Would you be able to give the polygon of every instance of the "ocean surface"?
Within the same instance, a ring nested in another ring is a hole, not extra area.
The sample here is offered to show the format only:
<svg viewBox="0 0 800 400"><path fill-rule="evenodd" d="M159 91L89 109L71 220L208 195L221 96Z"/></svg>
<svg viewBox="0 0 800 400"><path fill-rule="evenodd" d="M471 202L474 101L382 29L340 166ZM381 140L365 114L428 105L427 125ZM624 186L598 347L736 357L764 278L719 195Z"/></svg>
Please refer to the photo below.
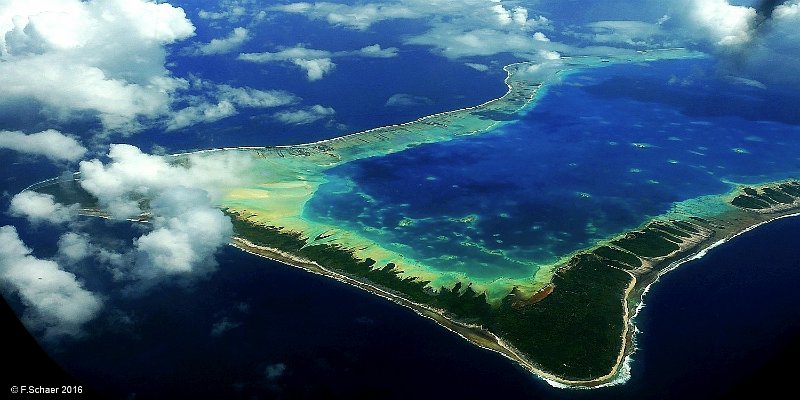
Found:
<svg viewBox="0 0 800 400"><path fill-rule="evenodd" d="M657 61L646 65L623 64L577 73L566 78L563 84L552 87L522 119L487 134L414 148L382 157L369 158L337 166L325 174L328 180L306 206L306 217L359 232L378 243L443 271L460 271L473 278L523 278L531 276L537 265L553 264L566 255L633 228L669 210L674 203L706 195L722 194L732 189L731 183L758 183L800 176L798 97L723 80L709 79L694 83L698 71L709 71L713 64L708 60Z"/></svg>
<svg viewBox="0 0 800 400"><path fill-rule="evenodd" d="M189 282L167 282L138 296L123 295L107 269L90 263L75 270L89 289L107 294L105 313L86 327L87 338L46 346L52 357L86 386L115 398L410 398L467 398L511 396L522 398L714 398L774 383L765 372L800 339L800 297L796 289L800 273L800 218L780 220L746 234L665 276L650 292L636 324L641 330L628 384L594 391L556 390L499 355L478 348L407 309L343 284L228 248L221 252L216 272ZM436 210L457 218L477 214L477 228L466 231L473 241L514 251L516 245L550 244L538 260L582 246L608 233L639 224L645 216L663 213L673 201L729 190L724 181L759 182L799 175L798 96L775 88L766 90L714 77L712 62L696 60L601 68L574 75L555 87L519 122L495 134L428 146L387 157L349 164L330 176L357 181L359 190L375 199L380 207L366 208L354 198L349 207L330 208L333 200L321 197L313 207L321 218L334 218L381 229L407 216L423 221ZM440 58L431 57L433 90L420 83L415 93L439 97L404 114L386 110L376 99L387 99L397 88L373 88L375 99L342 96L337 109L348 132L482 102L503 92L502 75L481 76L468 68L455 76ZM342 134L335 129L306 126L291 135L250 114L177 135L146 132L124 140L147 147L155 143L171 152L211 147L302 142ZM60 169L2 151L0 159L5 165L2 209L7 209L8 197L35 181L60 174ZM3 213L0 225L14 224L38 257L53 256L60 227L30 226ZM142 232L142 226L87 219L81 229L124 245ZM557 241L546 235L517 235L516 230L539 224L542 232L569 233ZM459 185L444 202L433 201L433 193L447 183ZM359 101L390 116L344 112L358 107ZM329 76L331 89L355 78L343 72ZM332 95L308 92L303 98L322 103ZM12 295L5 299L18 314L24 308ZM401 230L391 230L391 240L409 240ZM390 64L381 64L360 70L363 75ZM382 214L353 219L365 211ZM468 82L478 86L474 91L462 88ZM395 186L376 183L395 178ZM409 204L402 213L392 205ZM569 204L586 200L577 210Z"/></svg>
<svg viewBox="0 0 800 400"><path fill-rule="evenodd" d="M796 289L800 274L800 254L796 250L800 233L800 217L775 222L751 231L664 276L647 295L646 306L637 319L639 348L633 357L631 381L623 385L589 391L555 389L497 354L476 347L405 308L346 285L228 248L220 257L220 270L212 277L187 287L164 285L145 297L113 301L115 308L135 311L88 327L95 332L91 340L75 343L53 353L55 359L81 382L101 394L119 398L190 398L479 398L504 396L537 399L682 399L721 398L755 388L768 393L772 377L760 373L793 350L800 339L800 297ZM229 329L215 335L214 326L228 320ZM783 377L798 371L789 365Z"/></svg>

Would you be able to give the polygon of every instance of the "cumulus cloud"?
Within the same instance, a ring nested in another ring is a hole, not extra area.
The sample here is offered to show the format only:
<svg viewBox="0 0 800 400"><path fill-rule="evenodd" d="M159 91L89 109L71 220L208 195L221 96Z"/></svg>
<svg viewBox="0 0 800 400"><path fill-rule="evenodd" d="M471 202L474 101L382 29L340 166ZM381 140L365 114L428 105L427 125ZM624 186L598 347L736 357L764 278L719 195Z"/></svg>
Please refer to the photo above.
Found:
<svg viewBox="0 0 800 400"><path fill-rule="evenodd" d="M165 276L202 272L206 272L215 265L213 256L223 246L228 243L232 234L232 222L218 209L214 208L208 193L202 189L181 187L175 187L162 191L150 202L151 208L153 230L137 239L135 245L137 254L135 272L138 277L148 279L158 278Z"/></svg>
<svg viewBox="0 0 800 400"><path fill-rule="evenodd" d="M534 40L539 41L546 42L550 41L550 40L544 33L537 31L538 32L534 32L533 37Z"/></svg>
<svg viewBox="0 0 800 400"><path fill-rule="evenodd" d="M32 100L51 117L64 120L76 118L88 113L97 117L107 129L135 128L140 118L153 118L167 113L171 95L183 82L171 76L165 67L165 45L193 36L194 28L182 9L167 4L141 0L111 0L86 2L78 0L9 0L0 3L0 85L4 89L0 105L19 104Z"/></svg>
<svg viewBox="0 0 800 400"><path fill-rule="evenodd" d="M432 47L446 57L453 59L474 56L489 56L501 53L512 53L521 58L532 60L538 60L542 50L553 52L557 52L561 49L567 49L568 46L540 40L542 36L525 32L509 32L487 28L464 30L460 27L449 24L439 24L424 34L409 38L407 43Z"/></svg>
<svg viewBox="0 0 800 400"><path fill-rule="evenodd" d="M800 68L800 21L800 1L795 0L786 2L776 7L772 13L771 18L765 21L756 29L749 45L741 47L729 57L727 67L731 73L747 76L754 79L766 81L773 84L791 85L795 88L800 88L800 77L797 73Z"/></svg>
<svg viewBox="0 0 800 400"><path fill-rule="evenodd" d="M334 69L335 65L330 58L332 53L324 50L309 49L302 46L297 46L292 48L286 48L276 52L246 53L241 54L237 57L240 60L259 63L278 62L288 61L304 70L309 81L313 81L321 79L324 75L330 72Z"/></svg>
<svg viewBox="0 0 800 400"><path fill-rule="evenodd" d="M145 154L134 146L117 144L110 147L108 164L96 159L80 163L81 186L97 198L101 209L118 218L127 218L143 214L147 215L152 229L134 241L134 265L127 269L117 269L118 279L130 279L142 282L155 282L161 278L175 276L194 276L212 271L215 265L214 255L224 245L228 243L232 232L231 220L215 207L223 195L233 188L242 185L251 178L249 173L252 160L249 155L236 152L217 152L184 156L179 162L171 162L168 158Z"/></svg>
<svg viewBox="0 0 800 400"><path fill-rule="evenodd" d="M32 255L30 249L22 242L14 226L2 226L0 230L0 281L4 290L17 294L26 308L22 320L32 330L44 332L45 338L56 339L65 336L80 336L83 325L95 318L102 308L102 302L97 295L85 289L74 274L63 270L53 261L40 259Z"/></svg>
<svg viewBox="0 0 800 400"><path fill-rule="evenodd" d="M33 223L37 223L46 222L56 224L66 222L70 220L76 215L78 208L77 204L66 206L56 202L53 196L32 191L24 191L14 196L11 201L9 210L12 215L26 218Z"/></svg>
<svg viewBox="0 0 800 400"><path fill-rule="evenodd" d="M217 121L237 114L236 109L230 101L223 100L215 104L204 102L181 109L172 114L167 122L166 129L169 131L183 128L200 123L208 123Z"/></svg>
<svg viewBox="0 0 800 400"><path fill-rule="evenodd" d="M473 56L487 56L503 53L511 53L523 59L537 59L539 50L558 51L568 47L550 42L542 31L553 29L552 21L543 16L531 16L527 8L519 6L509 8L500 1L478 1L469 0L464 2L446 2L438 3L428 11L435 15L447 16L447 18L434 19L430 29L425 32L405 39L406 44L430 46L437 52L451 59ZM406 0L406 3L422 4L422 0Z"/></svg>
<svg viewBox="0 0 800 400"><path fill-rule="evenodd" d="M615 20L609 20L607 21L599 21L588 24L587 25L591 33L576 34L576 36L589 40L596 43L625 45L636 47L663 47L663 37L664 33L660 28L659 23L651 23L639 21Z"/></svg>
<svg viewBox="0 0 800 400"><path fill-rule="evenodd" d="M248 169L252 160L247 156L233 152L221 152L204 155L196 154L188 156L181 164L172 164L168 158L143 153L135 146L120 144L110 145L109 157L110 162L106 164L97 159L80 162L81 186L98 199L101 207L116 218L129 218L137 216L146 210L141 208L140 199L145 198L152 198L166 189L179 186L203 189L214 202L230 189L244 183L248 178Z"/></svg>
<svg viewBox="0 0 800 400"><path fill-rule="evenodd" d="M190 98L190 104L174 112L166 122L166 129L170 131L180 129L200 123L210 123L238 114L237 107L246 108L269 108L283 106L296 103L299 99L294 95L288 92L277 90L260 90L248 87L235 87L228 85L218 85L200 80L196 80L193 84L195 88L204 91L206 98Z"/></svg>
<svg viewBox="0 0 800 400"><path fill-rule="evenodd" d="M332 116L335 114L335 110L332 108L319 105L316 105L303 109L282 111L274 114L273 117L280 122L291 125L301 125L310 124Z"/></svg>
<svg viewBox="0 0 800 400"><path fill-rule="evenodd" d="M318 59L295 59L291 62L305 71L307 75L307 79L310 81L315 81L320 79L325 75L329 73L334 69L335 65L329 58L322 58Z"/></svg>
<svg viewBox="0 0 800 400"><path fill-rule="evenodd" d="M304 15L311 19L327 21L331 25L347 27L352 29L365 30L377 22L402 18L414 18L424 15L419 12L425 8L417 9L405 5L401 3L379 4L372 3L359 5L350 5L326 2L309 3L305 2L298 2L285 5L273 6L271 10Z"/></svg>
<svg viewBox="0 0 800 400"><path fill-rule="evenodd" d="M520 6L509 6L498 0L431 1L427 0L400 0L395 2L378 4L372 3L351 6L324 2L320 3L295 3L272 8L277 11L304 15L311 20L324 20L333 25L362 30L377 22L402 18L419 18L430 22L431 27L428 31L404 39L406 44L431 46L438 52L450 58L491 55L506 52L513 52L527 58L546 46L541 39L544 35L541 31L552 29L552 22L544 16L531 14L527 8ZM530 35L532 31L540 31L534 38ZM550 46L547 50L558 51Z"/></svg>
<svg viewBox="0 0 800 400"><path fill-rule="evenodd" d="M379 58L390 58L398 56L398 49L394 47L387 48L383 48L378 44L374 44L360 49L353 54L366 57Z"/></svg>
<svg viewBox="0 0 800 400"><path fill-rule="evenodd" d="M194 53L198 55L216 55L229 53L238 48L250 38L248 29L242 27L237 27L226 37L219 39L213 39L208 43L200 45L197 47Z"/></svg>
<svg viewBox="0 0 800 400"><path fill-rule="evenodd" d="M202 9L198 12L198 16L202 19L215 21L218 20L227 20L230 22L235 22L248 14L248 8L251 4L251 0L224 0L214 3L217 8L217 11L210 11Z"/></svg>
<svg viewBox="0 0 800 400"><path fill-rule="evenodd" d="M44 156L54 161L75 161L81 159L87 151L75 138L64 134L56 130L51 129L40 132L31 134L27 134L17 131L0 131L0 149L5 148L28 154Z"/></svg>
<svg viewBox="0 0 800 400"><path fill-rule="evenodd" d="M755 9L751 7L732 5L726 0L692 0L689 13L691 20L702 28L715 44L723 46L731 46L744 44L750 41L752 36L753 23L757 15Z"/></svg>
<svg viewBox="0 0 800 400"><path fill-rule="evenodd" d="M672 33L687 32L693 40L705 45L705 49L715 54L721 61L720 66L724 75L730 75L762 82L789 85L800 87L800 79L796 73L800 66L800 34L797 28L800 24L800 1L792 0L781 2L759 2L759 8L734 4L727 0L676 0L679 10L663 25L673 25Z"/></svg>
<svg viewBox="0 0 800 400"><path fill-rule="evenodd" d="M389 97L386 102L384 106L391 107L404 107L431 104L432 100L426 97L413 95L404 93L398 93Z"/></svg>
<svg viewBox="0 0 800 400"><path fill-rule="evenodd" d="M92 254L92 248L89 239L87 235L74 232L68 232L61 236L58 242L58 252L62 259L66 260L69 263L74 263L82 260L88 257Z"/></svg>
<svg viewBox="0 0 800 400"><path fill-rule="evenodd" d="M521 28L525 28L529 24L528 15L528 11L525 7L518 6L511 9L506 8L500 1L493 1L495 4L491 6L491 10L494 14L497 23L502 26L515 25Z"/></svg>
<svg viewBox="0 0 800 400"><path fill-rule="evenodd" d="M354 57L387 58L396 57L398 54L398 49L393 47L383 48L378 44L374 44L357 50L333 52L325 50L313 49L307 48L301 45L288 48L284 48L275 52L243 53L238 56L239 60L259 63L280 62L289 62L305 71L309 81L316 81L333 71L336 65L331 58L342 57Z"/></svg>
<svg viewBox="0 0 800 400"><path fill-rule="evenodd" d="M249 87L234 87L227 85L217 85L217 97L242 107L261 108L268 108L282 106L297 102L299 98L288 92L277 90L269 90L267 91L254 89Z"/></svg>

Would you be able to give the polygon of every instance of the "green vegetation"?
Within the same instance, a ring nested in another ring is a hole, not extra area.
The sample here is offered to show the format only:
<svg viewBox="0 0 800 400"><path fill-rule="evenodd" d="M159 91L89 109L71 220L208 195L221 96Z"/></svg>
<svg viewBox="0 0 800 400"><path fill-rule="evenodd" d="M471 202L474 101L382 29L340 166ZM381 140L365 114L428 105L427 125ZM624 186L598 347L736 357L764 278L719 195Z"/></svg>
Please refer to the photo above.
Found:
<svg viewBox="0 0 800 400"><path fill-rule="evenodd" d="M765 195L769 196L770 198L779 203L788 204L792 204L795 200L795 198L779 190L772 188L767 187L763 189Z"/></svg>
<svg viewBox="0 0 800 400"><path fill-rule="evenodd" d="M792 196L800 198L800 182L791 181L793 182L789 182L779 185L778 187L784 192Z"/></svg>
<svg viewBox="0 0 800 400"><path fill-rule="evenodd" d="M430 282L403 275L393 263L378 265L374 259L357 259L354 250L335 244L316 244L298 232L292 232L282 227L261 225L250 221L249 216L224 210L233 223L235 235L258 245L278 249L289 254L315 262L325 268L381 287L414 302L443 310L448 317L457 321L478 324L502 338L543 370L569 380L590 380L608 374L614 367L623 345L622 336L625 331L625 290L634 278L627 272L642 267L644 258L667 256L680 249L680 245L693 236L716 227L716 223L693 215L685 220L653 221L640 230L630 232L606 244L576 255L556 271L550 287L536 295L524 294L515 288L496 304L489 304L485 293L477 293L469 283L460 282L451 287L431 287ZM800 183L790 182L763 188L746 188L730 202L735 206L743 208L770 208L777 204L790 204L800 197ZM61 202L79 202L85 207L96 205L96 200L74 181L35 188L39 192L53 194ZM322 233L315 240L324 239L328 234Z"/></svg>
<svg viewBox="0 0 800 400"><path fill-rule="evenodd" d="M766 209L770 207L770 204L764 201L758 199L754 197L747 195L739 195L734 198L730 203L735 206L740 208L753 209Z"/></svg>
<svg viewBox="0 0 800 400"><path fill-rule="evenodd" d="M592 254L580 254L572 259L567 267L559 271L553 279L555 290L548 296L536 304L519 306L513 293L506 298L496 312L496 321L491 327L494 332L504 338L546 370L569 379L593 379L610 372L621 349L621 337L624 331L624 310L623 300L625 289L632 279L627 273L608 266L600 257Z"/></svg>
<svg viewBox="0 0 800 400"><path fill-rule="evenodd" d="M412 277L402 279L393 263L378 267L372 259L358 260L352 250L329 244L311 245L298 233L284 232L280 228L256 225L236 213L228 213L232 218L235 234L255 244L279 249L316 262L329 269L351 276L363 278L381 287L401 293L410 300L441 309L457 320L479 324L501 336L546 370L571 379L590 379L608 373L613 366L621 348L621 336L624 329L623 295L631 277L609 265L607 257L588 254L577 255L554 279L555 288L552 293L533 305L517 291L513 291L498 305L493 306L488 303L484 293L476 293L471 286L457 283L451 288L431 289L428 281L419 281ZM627 268L642 263L631 254L608 247L602 253L616 260L623 260Z"/></svg>
<svg viewBox="0 0 800 400"><path fill-rule="evenodd" d="M98 208L98 200L81 186L78 181L71 179L69 180L62 180L49 185L44 185L32 188L36 192L44 194L49 194L55 197L57 202L64 204L79 204L83 208Z"/></svg>
<svg viewBox="0 0 800 400"><path fill-rule="evenodd" d="M664 222L654 222L651 226L658 229L666 232L673 236L685 238L690 238L691 235L679 229Z"/></svg>
<svg viewBox="0 0 800 400"><path fill-rule="evenodd" d="M439 291L435 304L452 314L460 318L483 324L485 326L489 326L494 319L493 310L487 301L484 293L478 294L469 285L461 292L462 285L460 282L455 284L453 288L449 289L442 287Z"/></svg>
<svg viewBox="0 0 800 400"><path fill-rule="evenodd" d="M685 221L676 220L672 220L671 223L677 227L685 231L696 234L701 232L697 229L697 228L690 223L689 223Z"/></svg>
<svg viewBox="0 0 800 400"><path fill-rule="evenodd" d="M638 257L631 253L608 246L601 246L594 250L593 253L598 256L603 258L614 265L626 269L634 269L642 266L642 262Z"/></svg>
<svg viewBox="0 0 800 400"><path fill-rule="evenodd" d="M776 205L783 204L787 205L792 204L800 197L800 182L792 181L771 186L767 186L757 189L747 187L740 189L743 193L736 196L730 203L734 206L745 209L762 210L771 208Z"/></svg>
<svg viewBox="0 0 800 400"><path fill-rule="evenodd" d="M667 233L660 231L649 226L641 231L628 232L623 238L612 241L613 244L632 253L641 257L658 257L665 256L680 248L677 243L682 243L681 240Z"/></svg>

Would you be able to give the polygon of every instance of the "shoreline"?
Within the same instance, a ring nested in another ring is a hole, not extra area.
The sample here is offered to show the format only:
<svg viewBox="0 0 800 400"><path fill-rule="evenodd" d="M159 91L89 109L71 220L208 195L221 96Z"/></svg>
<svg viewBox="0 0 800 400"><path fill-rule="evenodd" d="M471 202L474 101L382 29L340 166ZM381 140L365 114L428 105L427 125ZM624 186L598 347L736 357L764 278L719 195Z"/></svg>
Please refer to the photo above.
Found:
<svg viewBox="0 0 800 400"><path fill-rule="evenodd" d="M623 298L624 319L624 329L621 338L623 342L615 364L608 374L589 380L570 380L543 370L500 337L479 325L467 324L451 318L442 310L414 302L393 291L323 267L313 261L300 258L277 249L256 245L241 237L233 237L229 245L247 253L321 276L334 279L342 283L365 291L413 311L480 348L498 353L544 381L552 387L576 390L587 390L624 384L631 378L631 362L636 350L636 336L639 331L636 325L636 319L645 305L645 298L650 289L663 276L675 270L686 263L704 257L709 251L761 226L780 219L800 216L800 211L795 210L783 215L778 215L763 221L758 221L727 234L722 238L706 243L699 243L688 253L677 259L666 258L655 264L667 263L667 267L656 270L651 279L643 279L632 272L626 271L631 277L631 281L626 288Z"/></svg>
<svg viewBox="0 0 800 400"><path fill-rule="evenodd" d="M365 279L324 267L315 261L295 256L279 249L255 244L242 237L233 237L229 244L248 253L336 280L344 284L355 287L410 309L477 346L500 354L554 387L574 389L591 389L622 384L629 380L632 357L636 350L636 318L643 307L650 288L661 277L690 261L701 258L712 249L760 226L778 219L800 215L800 211L784 215L778 214L797 211L798 206L788 209L767 210L760 215L738 210L709 217L713 232L669 254L650 258L640 257L648 266L643 270L629 270L613 267L624 272L631 278L627 286L614 289L614 300L620 299L623 308L621 340L622 344L610 371L599 377L583 380L571 380L546 371L535 362L504 339L480 325L465 323L446 310L415 302L402 292L391 290ZM507 92L500 97L473 106L431 114L408 122L383 126L315 142L292 145L235 147L212 149L173 154L167 157L184 156L230 150L243 151L275 150L282 157L281 150L329 144L339 146L333 150L338 156L364 144L353 145L353 138L381 130L402 127L442 116L457 115L501 101L516 91L513 85L524 81L512 79L518 65L527 65L531 63L521 62L505 66ZM530 96L516 112L535 106L537 100L559 76L580 70L594 68L600 65L564 62L553 74L530 89ZM554 271L560 270L577 255L595 250L600 245L591 245L568 256L566 263L555 266ZM29 186L26 190L59 182L61 178L52 178ZM488 127L474 131L468 134L482 133L506 122L494 120ZM396 151L393 147L381 148L379 143L377 149L386 154ZM725 217L739 216L742 212L745 218L729 220ZM444 136L436 140L449 140L460 136ZM657 216L647 220L643 226L658 220ZM626 60L611 58L610 63L620 63ZM372 147L366 140L361 139L368 150ZM609 351L609 361L606 365L611 365L613 353ZM354 159L345 157L338 162L348 162ZM377 133L366 138L382 137ZM716 224L725 225L716 231ZM386 139L392 147L397 144ZM617 339L618 329L612 338ZM596 55L585 59L597 59ZM73 179L78 180L78 176L73 174ZM95 217L106 217L95 213ZM616 310L615 318L621 314ZM658 61L649 58L644 61Z"/></svg>
<svg viewBox="0 0 800 400"><path fill-rule="evenodd" d="M442 310L414 302L386 289L325 268L313 261L302 259L283 252L277 249L256 245L241 237L233 237L229 245L247 253L321 276L334 279L344 284L357 288L411 310L417 314L434 322L441 327L457 335L477 347L497 353L514 362L527 371L547 381L561 382L561 378L546 372L538 368L529 360L520 354L515 348L493 333L478 325L467 324L447 317Z"/></svg>
<svg viewBox="0 0 800 400"><path fill-rule="evenodd" d="M532 94L516 112L535 105L541 91L564 75L584 69L603 67L610 64L629 63L635 62L633 57L642 57L639 62L649 62L688 58L697 58L706 57L705 53L691 51L683 47L668 48L636 51L636 54L630 54L618 56L599 56L595 55L575 56L566 56L556 60L561 64L552 70L550 78L542 79L538 83L525 82L535 87ZM507 73L503 81L508 90L498 97L490 99L479 104L425 115L409 121L393 124L384 125L339 136L308 142L285 145L247 146L224 147L180 152L168 155L168 157L188 156L192 155L224 151L273 149L280 150L303 147L324 145L337 142L384 129L399 128L409 125L421 123L429 119L482 108L505 98L514 93L514 87L511 80L516 73L512 70L519 66L542 65L529 61L521 61L508 64L501 68ZM644 56L662 52L686 52L686 54L674 57L656 58L648 58ZM596 64L578 62L593 58L599 59ZM495 121L491 126L481 131L491 130L495 125L504 123L504 121Z"/></svg>
<svg viewBox="0 0 800 400"><path fill-rule="evenodd" d="M630 378L631 363L636 350L636 334L641 332L636 325L636 319L645 305L645 297L652 287L664 276L685 264L705 257L710 251L727 243L742 235L775 221L787 218L800 217L800 211L795 211L788 214L780 215L752 224L741 230L713 242L702 248L676 260L670 261L666 268L661 269L656 273L654 278L641 288L640 294L629 301L626 295L626 313L631 313L630 318L626 318L626 325L631 334L625 338L621 354L625 356L615 368L617 377L600 386L612 386L626 383ZM629 371L621 376L618 376L624 371ZM632 313L628 310L634 305Z"/></svg>

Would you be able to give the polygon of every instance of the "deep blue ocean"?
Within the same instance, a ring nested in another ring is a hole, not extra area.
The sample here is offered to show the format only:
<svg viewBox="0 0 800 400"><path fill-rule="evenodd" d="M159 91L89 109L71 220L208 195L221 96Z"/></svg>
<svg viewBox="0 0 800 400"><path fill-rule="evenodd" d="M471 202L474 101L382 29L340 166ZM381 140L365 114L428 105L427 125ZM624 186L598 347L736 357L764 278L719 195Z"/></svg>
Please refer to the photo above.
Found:
<svg viewBox="0 0 800 400"><path fill-rule="evenodd" d="M87 338L47 347L53 358L85 385L114 398L266 398L543 398L562 399L716 398L772 384L766 372L800 340L800 296L796 290L800 275L800 218L782 220L754 230L665 276L651 291L636 324L641 330L628 384L591 391L556 390L500 356L478 348L407 309L337 282L227 248L221 252L216 273L187 285L165 283L138 297L123 296L109 274L89 264L76 271L89 289L107 293L105 313L87 327ZM576 227L597 216L591 210L601 210L617 228L638 224L635 216L661 214L671 201L728 190L719 180L764 181L798 174L798 98L778 89L763 90L714 78L712 62L702 60L604 68L576 75L557 86L520 122L497 134L425 147L429 155L462 154L477 146L495 146L507 152L509 161L523 163L525 155L511 151L530 143L526 182L508 178L508 191L496 195L511 198L531 187L543 196L573 196L578 186L591 188L589 199L598 206L577 214ZM441 58L427 56L429 82L416 84L414 92L439 98L414 110L388 114L381 102L397 88L391 87L365 97L338 96L340 121L353 131L476 103L503 93L502 75L482 75L466 68L457 77ZM150 132L124 139L148 149L154 142L170 151L210 147L304 142L343 133L318 126L303 127L291 135L250 114L177 135ZM493 158L466 159L487 167L482 175L471 174L469 169L446 169L444 160L403 153L347 167L352 176L385 162L411 171L398 177L403 188L449 180L475 181L467 196L490 196L491 188L480 186L512 174ZM2 210L7 209L8 197L35 181L59 174L62 170L3 151L0 160L4 164ZM29 226L3 213L0 225L15 224L26 243L43 259L54 254L58 228ZM85 228L104 238L129 243L143 228L89 219ZM328 77L331 90L370 71L354 65ZM327 101L332 95L312 92L302 94L313 103ZM364 188L380 199L382 188L363 179ZM527 204L509 205L506 212L522 214ZM395 61L376 60L372 67L388 68ZM16 311L23 308L15 298L6 299ZM525 132L535 132L536 140L523 140ZM438 173L440 180L417 181ZM503 233L510 227L483 227ZM563 211L554 208L543 222ZM423 68L409 61L402 68ZM474 90L463 90L466 82L476 86ZM425 195L415 209L424 210Z"/></svg>
<svg viewBox="0 0 800 400"><path fill-rule="evenodd" d="M800 254L796 250L800 233L800 218L778 221L748 233L663 277L647 296L646 305L637 320L639 349L634 356L632 379L625 385L589 391L554 389L497 354L476 347L409 310L346 285L252 256L230 248L220 254L220 270L212 277L188 288L166 285L141 298L114 300L112 305L120 310L135 310L124 319L109 316L89 327L94 337L68 346L52 354L71 374L100 393L123 399L133 392L139 398L480 398L504 396L539 399L690 399L719 398L755 388L768 391L773 382L761 372L789 350L800 340L800 297L795 289L800 275ZM236 326L218 336L211 335L213 326L224 318Z"/></svg>
<svg viewBox="0 0 800 400"><path fill-rule="evenodd" d="M758 183L800 176L800 121L797 96L715 79L698 80L699 71L710 71L713 63L707 60L657 62L647 65L618 65L571 75L563 84L552 88L522 120L487 134L419 147L382 157L369 158L337 166L326 173L329 182L321 186L306 208L306 216L329 224L345 226L403 254L410 254L439 270L465 271L468 276L486 278L531 276L530 268L521 263L551 264L567 254L636 227L655 216L666 213L675 202L730 191L729 182ZM475 215L476 223L466 224L459 219Z"/></svg>

